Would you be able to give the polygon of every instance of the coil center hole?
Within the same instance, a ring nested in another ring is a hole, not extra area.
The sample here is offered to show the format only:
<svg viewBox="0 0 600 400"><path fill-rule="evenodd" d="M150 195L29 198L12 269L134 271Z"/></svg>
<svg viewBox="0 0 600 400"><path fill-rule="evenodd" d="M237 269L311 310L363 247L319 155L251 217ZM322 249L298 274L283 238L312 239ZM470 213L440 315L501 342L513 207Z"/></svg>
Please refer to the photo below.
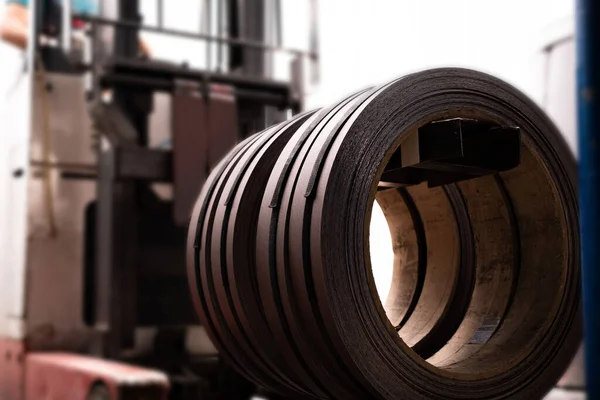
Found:
<svg viewBox="0 0 600 400"><path fill-rule="evenodd" d="M372 275L385 315L404 343L430 364L449 371L472 374L495 368L505 368L532 349L561 301L561 283L565 278L565 255L567 251L559 215L561 207L550 179L539 158L522 143L519 129L469 119L457 118L427 124L413 131L389 160L380 178L370 223L370 242ZM555 290L532 291L542 280ZM553 234L552 245L547 242L549 231ZM521 330L527 325L528 335ZM539 265L542 258L547 264Z"/></svg>

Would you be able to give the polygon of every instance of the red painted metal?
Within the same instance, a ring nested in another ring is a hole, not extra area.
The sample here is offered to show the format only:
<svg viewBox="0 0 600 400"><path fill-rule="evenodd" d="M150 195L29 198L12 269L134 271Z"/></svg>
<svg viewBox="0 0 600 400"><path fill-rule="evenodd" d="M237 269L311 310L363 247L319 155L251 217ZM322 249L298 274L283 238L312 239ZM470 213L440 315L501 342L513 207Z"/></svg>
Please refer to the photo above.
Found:
<svg viewBox="0 0 600 400"><path fill-rule="evenodd" d="M210 85L211 93L225 94L226 95L232 96L236 93L233 87L228 85L216 84L212 84Z"/></svg>
<svg viewBox="0 0 600 400"><path fill-rule="evenodd" d="M14 339L4 338L0 338L0 400L23 400L24 376L24 366L25 346L23 341Z"/></svg>
<svg viewBox="0 0 600 400"><path fill-rule="evenodd" d="M29 353L26 358L25 400L86 400L92 388L100 388L100 392L104 392L106 396L94 397L104 400L126 400L143 398L149 400L166 400L168 396L169 384L167 376L163 372L131 366L126 364L67 353Z"/></svg>

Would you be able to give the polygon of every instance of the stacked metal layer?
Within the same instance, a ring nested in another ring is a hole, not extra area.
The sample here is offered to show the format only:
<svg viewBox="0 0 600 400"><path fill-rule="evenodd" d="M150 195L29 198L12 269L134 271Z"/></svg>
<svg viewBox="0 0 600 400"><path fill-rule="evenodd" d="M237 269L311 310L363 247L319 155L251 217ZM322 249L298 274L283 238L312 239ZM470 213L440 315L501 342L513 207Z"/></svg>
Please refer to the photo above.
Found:
<svg viewBox="0 0 600 400"><path fill-rule="evenodd" d="M199 196L192 217L188 241L189 284L198 315L221 353L240 372L266 389L296 398L365 399L538 399L558 381L580 342L579 246L575 178L575 163L556 128L538 108L514 88L488 75L461 69L438 69L409 75L382 86L361 91L328 108L306 113L252 136L234 148L213 171ZM463 120L452 127L486 126L460 145L461 154L476 142L475 155L461 164L454 155L441 173L439 160L410 164L407 158L410 138L420 134L421 157L440 126L424 131L432 122ZM391 229L395 255L392 289L386 300L377 298L369 254L369 223L373 201L379 201ZM482 140L489 136L502 143L517 138L516 163L490 170L490 159L502 159L505 153L493 154L495 142ZM473 168L473 159L487 168Z"/></svg>

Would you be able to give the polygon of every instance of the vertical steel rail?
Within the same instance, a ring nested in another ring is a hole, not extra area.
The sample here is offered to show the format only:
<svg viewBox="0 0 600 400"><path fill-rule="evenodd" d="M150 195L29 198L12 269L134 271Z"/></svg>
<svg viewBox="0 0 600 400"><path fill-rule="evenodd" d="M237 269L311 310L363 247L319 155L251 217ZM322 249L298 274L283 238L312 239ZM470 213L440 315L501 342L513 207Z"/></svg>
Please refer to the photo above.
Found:
<svg viewBox="0 0 600 400"><path fill-rule="evenodd" d="M164 16L163 18L164 10L164 0L157 0L157 22L158 28L162 29L164 26Z"/></svg>
<svg viewBox="0 0 600 400"><path fill-rule="evenodd" d="M67 0L62 2L62 13L61 36L61 45L63 50L66 54L70 54L72 47L72 7L71 0Z"/></svg>
<svg viewBox="0 0 600 400"><path fill-rule="evenodd" d="M212 0L205 0L204 12L205 18L205 24L204 28L206 29L205 33L208 35L212 35ZM207 71L210 71L212 66L212 42L208 41L206 43L206 67Z"/></svg>
<svg viewBox="0 0 600 400"><path fill-rule="evenodd" d="M318 5L317 0L310 0L310 10L309 39L309 50L313 55L310 60L311 64L311 84L317 84L320 80L320 68L318 60L315 55L318 53L319 47L319 38L318 40L319 33L318 10Z"/></svg>
<svg viewBox="0 0 600 400"><path fill-rule="evenodd" d="M579 184L581 223L584 323L586 362L586 382L589 400L600 400L600 230L600 97L600 15L600 3L595 0L577 0L577 34L576 38L577 52L577 87L579 154Z"/></svg>
<svg viewBox="0 0 600 400"><path fill-rule="evenodd" d="M274 28L276 32L275 33L275 45L279 47L283 47L282 17L282 13L281 0L274 0L274 9L275 7L274 14L275 24Z"/></svg>
<svg viewBox="0 0 600 400"><path fill-rule="evenodd" d="M217 36L222 39L224 35L223 16L224 15L223 10L224 6L223 1L225 0L217 0ZM223 48L223 44L220 40L217 44L217 71L221 73L223 69L222 66L223 53L222 55Z"/></svg>

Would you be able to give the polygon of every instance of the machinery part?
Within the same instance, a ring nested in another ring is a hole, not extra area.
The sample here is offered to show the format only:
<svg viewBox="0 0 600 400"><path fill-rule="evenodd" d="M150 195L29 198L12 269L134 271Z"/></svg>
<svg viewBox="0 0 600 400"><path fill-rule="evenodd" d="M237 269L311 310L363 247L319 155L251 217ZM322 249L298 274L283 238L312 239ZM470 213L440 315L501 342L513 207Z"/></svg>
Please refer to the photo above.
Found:
<svg viewBox="0 0 600 400"><path fill-rule="evenodd" d="M87 400L111 400L110 392L109 391L105 384L99 382L95 384L94 384L90 390L87 396Z"/></svg>
<svg viewBox="0 0 600 400"><path fill-rule="evenodd" d="M59 399L82 399L95 400L138 399L167 400L169 392L169 382L167 376L159 371L136 367L125 364L65 353L28 353L25 358L25 394L23 398L32 400L52 398Z"/></svg>
<svg viewBox="0 0 600 400"><path fill-rule="evenodd" d="M8 338L0 338L0 399L23 399L23 390L25 378L24 371L24 359L26 352L25 342L23 340Z"/></svg>
<svg viewBox="0 0 600 400"><path fill-rule="evenodd" d="M359 92L329 108L302 115L247 139L235 148L211 174L196 203L188 238L188 277L194 304L214 343L229 362L251 380L271 391L298 396L353 399L435 399L540 398L554 385L568 365L580 342L579 243L574 159L553 124L529 99L508 85L485 74L461 69L436 69L406 76L383 86ZM378 299L369 253L369 225L373 201L379 201L390 228L395 254L392 286L387 299ZM409 144L440 121L429 141L452 136L454 127L472 124L489 127L473 131L474 142L452 148L428 142L428 148L443 151L433 169L426 153ZM425 162L427 169L416 181L381 179L387 172ZM505 158L490 151L501 148Z"/></svg>
<svg viewBox="0 0 600 400"><path fill-rule="evenodd" d="M459 118L430 123L422 126L403 143L401 150L395 153L393 158L388 162L380 181L386 182L385 186L392 187L395 183L401 185L412 185L427 181L430 188L462 180L466 180L500 171L508 170L517 166L520 160L520 130L516 127L500 127L488 122Z"/></svg>
<svg viewBox="0 0 600 400"><path fill-rule="evenodd" d="M183 80L205 85L210 84L225 85L234 88L233 93L237 99L245 99L257 102L279 106L284 108L289 106L294 107L299 102L295 94L291 92L291 85L254 76L242 76L220 73L212 73L187 67L183 68L178 64L163 62L126 59L128 58L113 58L106 68L107 73L102 78L102 85L107 87L118 85L127 87L153 88L163 91L175 91L178 87L177 81Z"/></svg>
<svg viewBox="0 0 600 400"><path fill-rule="evenodd" d="M200 177L203 172L206 176L211 167L215 166L228 151L235 146L239 136L238 127L237 106L234 98L231 94L231 88L215 85L211 85L208 98L203 97L196 86L192 83L186 86L182 85L178 92L172 96L172 129L173 133L174 207L175 221L182 226L187 226L193 205L205 179ZM198 135L198 128L202 131L203 135Z"/></svg>
<svg viewBox="0 0 600 400"><path fill-rule="evenodd" d="M576 39L577 81L577 126L580 169L579 180L581 187L581 224L583 257L582 269L584 277L583 284L583 294L585 329L585 367L587 396L591 399L600 398L600 384L595 376L600 369L600 362L597 357L600 353L600 341L598 337L600 322L596 308L600 299L600 275L597 269L600 256L598 247L600 234L600 217L597 207L600 199L598 171L598 162L600 155L596 142L600 123L598 99L593 96L600 84L597 68L600 64L600 59L597 49L597 44L600 37L600 29L597 24L597 18L600 13L600 9L597 2L586 0L578 0L576 17L577 29Z"/></svg>
<svg viewBox="0 0 600 400"><path fill-rule="evenodd" d="M209 171L208 154L208 106L206 100L190 89L182 89L172 97L172 124L174 155L173 159L174 179L174 217L176 224L184 226L189 220L190 212L196 197ZM202 130L203 134L198 135L198 130Z"/></svg>

